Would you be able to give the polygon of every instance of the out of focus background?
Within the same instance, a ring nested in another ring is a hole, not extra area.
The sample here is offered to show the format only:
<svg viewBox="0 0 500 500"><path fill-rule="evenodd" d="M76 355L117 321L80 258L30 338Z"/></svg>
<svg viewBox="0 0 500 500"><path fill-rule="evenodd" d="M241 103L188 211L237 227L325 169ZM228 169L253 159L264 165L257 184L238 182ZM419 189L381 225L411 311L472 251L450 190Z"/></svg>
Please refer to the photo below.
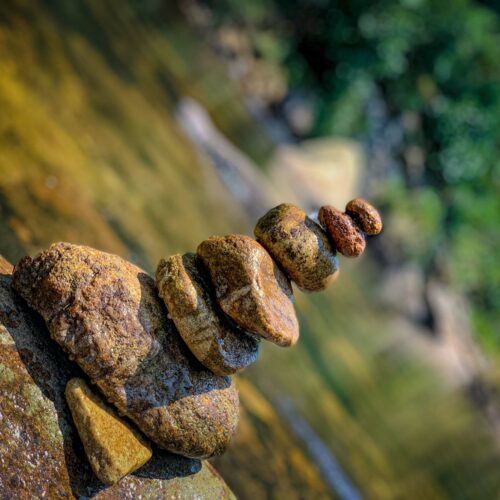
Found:
<svg viewBox="0 0 500 500"><path fill-rule="evenodd" d="M2 0L0 7L0 253L14 262L59 240L88 244L124 256L153 272L160 256L192 250L207 236L234 232L251 234L256 219L272 206L288 200L312 212L325 202L343 209L345 202L361 194L380 208L386 225L382 234L369 240L366 253L358 260L341 259L341 276L327 292L311 295L295 293L302 331L298 345L288 350L264 345L260 361L237 378L243 410L239 432L232 448L213 463L239 498L442 499L492 499L500 496L500 195L500 8L496 0L218 0L115 0Z"/></svg>

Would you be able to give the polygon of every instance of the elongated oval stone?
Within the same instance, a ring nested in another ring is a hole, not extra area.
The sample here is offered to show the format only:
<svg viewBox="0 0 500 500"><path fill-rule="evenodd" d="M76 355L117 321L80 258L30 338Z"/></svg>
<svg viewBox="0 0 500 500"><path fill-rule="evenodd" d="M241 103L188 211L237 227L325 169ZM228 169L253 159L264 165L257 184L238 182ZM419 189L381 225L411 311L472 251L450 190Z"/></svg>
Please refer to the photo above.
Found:
<svg viewBox="0 0 500 500"><path fill-rule="evenodd" d="M259 351L259 341L233 326L224 320L224 314L217 305L210 279L196 254L188 253L183 255L178 254L160 261L156 275L157 287L180 334L191 351L202 364L214 373L220 375L228 375L244 368L257 360Z"/></svg>
<svg viewBox="0 0 500 500"><path fill-rule="evenodd" d="M355 223L349 215L341 212L332 206L327 205L320 208L318 218L320 222L327 231L330 238L336 249L343 255L349 257L357 257L361 255L365 248L366 244L364 236L360 228Z"/></svg>
<svg viewBox="0 0 500 500"><path fill-rule="evenodd" d="M242 328L276 344L282 346L291 346L297 341L299 334L299 327L293 304L293 295L290 282L262 246L250 237L241 235L231 235L219 237L212 237L202 242L197 249L198 254L209 271L216 293L217 301L224 312Z"/></svg>
<svg viewBox="0 0 500 500"><path fill-rule="evenodd" d="M254 231L256 238L269 252L289 276L300 288L310 291L318 291L327 287L338 276L338 261L335 251L330 244L327 236L323 229L311 219L299 208L291 204L281 204L268 212L258 221Z"/></svg>
<svg viewBox="0 0 500 500"><path fill-rule="evenodd" d="M43 316L53 339L61 345L100 389L109 402L113 403L120 412L130 417L150 439L169 451L194 458L206 458L224 451L236 429L238 418L238 395L229 378L216 376L202 366L187 349L157 295L153 279L138 267L118 257L91 248L58 242L34 258L25 257L16 265L13 276L13 286L23 296L30 306Z"/></svg>
<svg viewBox="0 0 500 500"><path fill-rule="evenodd" d="M122 478L144 465L152 456L151 448L144 437L116 414L112 407L105 404L98 395L93 392L82 378L73 378L67 384L65 394L72 416L85 450L87 457L96 476L105 484L114 484Z"/></svg>

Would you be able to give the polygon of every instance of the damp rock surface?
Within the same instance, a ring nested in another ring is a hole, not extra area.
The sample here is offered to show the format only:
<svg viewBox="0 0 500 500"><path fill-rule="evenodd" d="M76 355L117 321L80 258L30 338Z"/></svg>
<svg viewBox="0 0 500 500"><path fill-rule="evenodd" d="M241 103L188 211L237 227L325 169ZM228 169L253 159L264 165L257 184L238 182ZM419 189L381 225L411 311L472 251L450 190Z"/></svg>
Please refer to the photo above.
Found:
<svg viewBox="0 0 500 500"><path fill-rule="evenodd" d="M0 487L0 497L21 499L44 498L70 499L75 498L123 499L148 498L234 498L230 490L211 465L156 449L153 458L143 467L112 486L106 487L94 475L87 460L64 396L66 381L80 373L75 364L70 362L57 344L52 341L42 319L32 311L11 287L11 265L0 256Z"/></svg>
<svg viewBox="0 0 500 500"><path fill-rule="evenodd" d="M241 235L214 236L202 242L198 247L197 252L210 274L216 293L217 300L223 311L243 329L281 346L291 346L298 340L299 326L293 304L293 294L290 282L263 247L250 237Z"/></svg>
<svg viewBox="0 0 500 500"><path fill-rule="evenodd" d="M210 279L199 258L194 254L188 253L183 255L174 255L160 261L156 275L157 287L179 332L189 349L203 365L217 375L230 375L257 361L259 351L259 341L233 326L224 320L224 315L216 303Z"/></svg>
<svg viewBox="0 0 500 500"><path fill-rule="evenodd" d="M96 476L105 484L114 484L123 477L144 465L152 456L151 448L145 438L117 415L115 410L105 403L100 396L93 392L83 379L75 377L68 382L65 392L66 398L76 427L83 444L87 457Z"/></svg>
<svg viewBox="0 0 500 500"><path fill-rule="evenodd" d="M175 453L194 458L205 458L224 452L236 430L238 419L238 395L229 378L216 376L202 366L186 348L158 296L152 279L141 269L119 257L87 247L58 242L34 258L25 257L16 265L13 275L13 285L30 306L42 315L52 336L100 389L108 401L116 406L120 412L133 420L142 432L161 447Z"/></svg>
<svg viewBox="0 0 500 500"><path fill-rule="evenodd" d="M331 245L326 234L321 227L306 215L304 211L294 205L284 203L270 210L258 221L254 231L257 240L261 243L295 283L301 288L308 291L318 291L324 289L338 276L338 262L335 250Z"/></svg>

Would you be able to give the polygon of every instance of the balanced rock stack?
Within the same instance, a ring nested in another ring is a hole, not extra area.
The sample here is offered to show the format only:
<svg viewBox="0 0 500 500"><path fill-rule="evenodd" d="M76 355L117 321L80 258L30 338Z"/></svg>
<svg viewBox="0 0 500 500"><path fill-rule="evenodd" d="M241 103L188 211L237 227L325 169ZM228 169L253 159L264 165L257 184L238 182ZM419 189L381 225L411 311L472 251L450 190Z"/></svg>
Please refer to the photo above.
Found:
<svg viewBox="0 0 500 500"><path fill-rule="evenodd" d="M86 247L59 242L33 258L25 257L16 265L13 275L13 287L44 319L52 337L80 367L118 413L110 407L81 378L70 381L66 390L67 400L93 470L104 483L112 483L141 466L151 457L151 449L145 438L124 417L128 417L153 443L174 453L200 459L223 453L235 432L238 421L238 394L229 376L256 361L261 338L282 346L291 346L298 340L299 328L293 304L292 279L302 290L313 291L323 290L338 274L336 251L348 256L358 256L364 249L365 234L377 234L382 228L380 216L365 200L356 199L348 203L345 215L328 206L320 208L319 219L325 230L294 205L283 204L271 210L259 220L255 229L256 240L242 235L212 237L200 243L196 254L175 255L160 261L155 281L141 269L117 256Z"/></svg>

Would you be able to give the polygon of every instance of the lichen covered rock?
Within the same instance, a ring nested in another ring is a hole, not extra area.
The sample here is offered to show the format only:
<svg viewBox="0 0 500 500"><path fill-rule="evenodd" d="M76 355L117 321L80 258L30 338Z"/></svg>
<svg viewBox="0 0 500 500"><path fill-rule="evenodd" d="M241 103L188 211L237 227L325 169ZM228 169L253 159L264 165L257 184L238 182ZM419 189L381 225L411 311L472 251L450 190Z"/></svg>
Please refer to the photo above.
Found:
<svg viewBox="0 0 500 500"><path fill-rule="evenodd" d="M175 255L160 261L156 275L157 287L180 334L191 351L202 364L217 375L228 375L244 368L257 360L259 351L259 341L229 323L216 303L209 277L198 258L195 254L189 253L182 255Z"/></svg>
<svg viewBox="0 0 500 500"><path fill-rule="evenodd" d="M90 464L97 477L105 484L114 484L123 477L144 465L152 456L151 448L145 438L122 419L118 417L115 410L103 402L101 398L94 392L90 388L83 379L75 377L68 382L65 392L67 402Z"/></svg>
<svg viewBox="0 0 500 500"><path fill-rule="evenodd" d="M216 293L217 300L223 311L243 329L281 346L291 346L297 341L299 334L299 326L293 304L293 295L290 282L263 247L250 237L241 235L230 235L221 237L212 237L202 242L197 249L198 254L209 271Z"/></svg>
<svg viewBox="0 0 500 500"><path fill-rule="evenodd" d="M327 287L336 277L338 273L338 262L335 251L331 246L327 236L321 227L312 220L299 208L291 204L281 204L268 212L258 221L254 231L257 240L262 244L288 275L300 288L309 291L318 291Z"/></svg>
<svg viewBox="0 0 500 500"><path fill-rule="evenodd" d="M201 366L185 346L157 295L153 279L137 267L119 257L82 246L58 242L34 258L24 258L16 265L13 276L13 285L31 306L43 316L53 339L61 345L101 390L109 402L134 421L150 439L169 451L195 458L204 458L224 452L236 429L238 418L238 395L229 378L216 376Z"/></svg>

